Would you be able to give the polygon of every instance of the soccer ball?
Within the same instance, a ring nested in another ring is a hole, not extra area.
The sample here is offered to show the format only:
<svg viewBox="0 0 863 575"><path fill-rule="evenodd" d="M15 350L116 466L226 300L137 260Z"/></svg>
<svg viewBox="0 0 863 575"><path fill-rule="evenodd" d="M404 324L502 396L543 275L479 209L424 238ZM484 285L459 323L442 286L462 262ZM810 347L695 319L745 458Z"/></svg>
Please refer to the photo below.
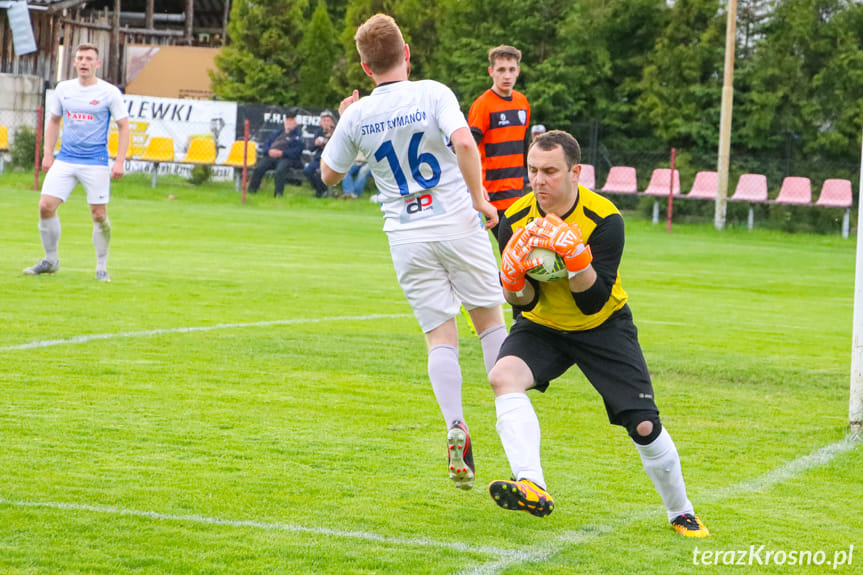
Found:
<svg viewBox="0 0 863 575"><path fill-rule="evenodd" d="M568 274L563 258L552 250L544 248L534 248L529 254L528 259L533 259L538 258L542 260L542 264L528 271L526 275L538 281L545 282L566 278Z"/></svg>

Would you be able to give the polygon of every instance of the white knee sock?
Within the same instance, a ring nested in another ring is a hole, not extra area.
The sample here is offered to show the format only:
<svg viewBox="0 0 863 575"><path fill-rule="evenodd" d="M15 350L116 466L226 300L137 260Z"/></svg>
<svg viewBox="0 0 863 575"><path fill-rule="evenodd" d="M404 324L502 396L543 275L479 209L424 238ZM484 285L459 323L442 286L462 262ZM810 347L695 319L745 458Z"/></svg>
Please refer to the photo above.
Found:
<svg viewBox="0 0 863 575"><path fill-rule="evenodd" d="M45 259L53 263L58 262L58 247L61 234L61 228L59 216L55 215L54 217L46 219L40 219L39 226L39 230L41 239L45 253Z"/></svg>
<svg viewBox="0 0 863 575"><path fill-rule="evenodd" d="M512 393L499 396L495 399L497 417L497 430L511 467L513 476L517 479L528 479L544 489L545 482L540 460L540 446L541 436L539 422L528 396L524 393Z"/></svg>
<svg viewBox="0 0 863 575"><path fill-rule="evenodd" d="M693 507L687 496L679 456L674 443L667 430L663 428L658 437L651 443L647 445L634 444L640 454L645 471L652 481L655 487L667 509L669 521L684 513L694 513Z"/></svg>
<svg viewBox="0 0 863 575"><path fill-rule="evenodd" d="M500 348L507 335L506 327L502 324L487 329L478 336L480 340L481 344L486 372L490 372L497 360Z"/></svg>
<svg viewBox="0 0 863 575"><path fill-rule="evenodd" d="M428 353L428 374L431 381L434 393L448 428L456 421L464 421L461 393L462 389L462 376L459 363L459 357L457 348L447 345L438 345L431 348Z"/></svg>
<svg viewBox="0 0 863 575"><path fill-rule="evenodd" d="M93 233L93 242L95 249L97 261L97 271L105 271L107 263L111 233L111 227L110 222L107 218L102 222L94 222Z"/></svg>

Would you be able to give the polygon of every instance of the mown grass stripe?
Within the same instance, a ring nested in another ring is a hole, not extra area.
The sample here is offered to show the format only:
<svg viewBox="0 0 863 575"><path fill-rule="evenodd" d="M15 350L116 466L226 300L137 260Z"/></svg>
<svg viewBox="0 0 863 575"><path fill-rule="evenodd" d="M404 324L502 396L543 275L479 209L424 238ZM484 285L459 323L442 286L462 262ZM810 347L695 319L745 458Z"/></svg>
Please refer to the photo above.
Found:
<svg viewBox="0 0 863 575"><path fill-rule="evenodd" d="M63 345L70 345L87 343L92 341L125 338L134 338L149 337L181 333L206 332L210 331L254 327L280 326L332 322L364 321L382 319L395 319L412 317L412 314L372 314L357 316L338 316L318 318L302 318L240 323L227 323L208 326L200 326L160 329L128 332L81 335L62 339L42 340L21 344L4 346L0 347L0 351L15 351L42 348Z"/></svg>
<svg viewBox="0 0 863 575"><path fill-rule="evenodd" d="M659 516L665 519L665 510L662 506L656 505L641 510L623 515L603 524L594 524L562 533L555 541L544 548L540 545L534 552L521 557L499 556L495 561L460 571L455 575L495 575L512 566L527 563L541 563L546 562L563 550L570 547L588 543L627 525ZM698 495L697 502L702 504L720 501L744 494L761 491L790 480L813 468L826 465L838 455L851 450L863 443L855 434L793 460L758 477L725 487L706 491Z"/></svg>
<svg viewBox="0 0 863 575"><path fill-rule="evenodd" d="M588 525L578 529L564 532L548 547L528 551L487 546L474 546L463 543L439 541L426 538L391 537L369 532L340 530L322 527L311 527L282 523L266 522L255 520L239 520L193 515L179 515L148 511L141 511L109 506L55 502L38 502L14 500L0 498L0 504L23 508L44 508L128 516L165 521L190 522L240 528L248 528L320 535L364 540L393 545L427 547L490 555L496 558L492 562L459 571L457 575L493 575L517 564L546 562L565 548L586 543L614 531L619 527L663 514L662 506L655 506L621 516L604 524ZM861 441L851 436L817 450L753 479L740 482L734 485L708 491L699 495L699 502L715 502L739 495L763 490L788 481L813 468L826 465L838 455L851 450L860 445Z"/></svg>

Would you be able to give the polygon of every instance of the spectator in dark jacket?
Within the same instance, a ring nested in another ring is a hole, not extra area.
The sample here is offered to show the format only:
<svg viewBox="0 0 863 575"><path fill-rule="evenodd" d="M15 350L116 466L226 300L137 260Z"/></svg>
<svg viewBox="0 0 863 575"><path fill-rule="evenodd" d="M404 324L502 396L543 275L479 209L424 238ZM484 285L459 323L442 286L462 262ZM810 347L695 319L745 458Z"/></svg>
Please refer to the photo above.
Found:
<svg viewBox="0 0 863 575"><path fill-rule="evenodd" d="M283 196L285 183L290 169L303 169L302 156L304 145L301 128L296 119L296 111L292 109L285 114L284 123L284 131L275 134L265 143L259 155L260 157L250 180L248 193L256 193L266 172L274 168L275 187L274 192L275 197Z"/></svg>
<svg viewBox="0 0 863 575"><path fill-rule="evenodd" d="M304 173L315 191L315 197L319 198L324 197L328 194L328 189L321 179L320 165L320 161L323 150L333 133L336 123L335 115L330 110L324 110L320 116L320 125L321 131L315 138L312 149L313 155L313 159L304 167Z"/></svg>

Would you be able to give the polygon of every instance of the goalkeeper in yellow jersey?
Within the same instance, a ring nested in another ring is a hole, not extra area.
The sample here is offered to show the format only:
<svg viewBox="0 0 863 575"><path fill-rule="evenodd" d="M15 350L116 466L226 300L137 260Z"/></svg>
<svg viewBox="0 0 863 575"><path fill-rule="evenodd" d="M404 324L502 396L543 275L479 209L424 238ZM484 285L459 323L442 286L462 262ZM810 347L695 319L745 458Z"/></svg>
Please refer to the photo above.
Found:
<svg viewBox="0 0 863 575"><path fill-rule="evenodd" d="M514 479L494 481L488 486L493 499L503 508L526 511L540 518L552 512L555 503L547 491L540 459L540 425L526 391L533 388L544 392L550 382L576 364L603 398L610 423L624 427L634 442L646 472L661 497L674 530L687 537L706 537L709 532L696 516L687 495L676 445L661 423L648 370L618 271L624 244L624 223L618 210L610 201L578 184L580 155L579 143L566 132L552 131L540 135L529 145L528 174L533 191L509 206L500 224L499 243L503 248L500 274L506 300L523 312L502 346L499 358L488 376L496 397L497 427ZM553 250L563 258L569 277L541 283L525 275L535 263L528 255L536 246Z"/></svg>

